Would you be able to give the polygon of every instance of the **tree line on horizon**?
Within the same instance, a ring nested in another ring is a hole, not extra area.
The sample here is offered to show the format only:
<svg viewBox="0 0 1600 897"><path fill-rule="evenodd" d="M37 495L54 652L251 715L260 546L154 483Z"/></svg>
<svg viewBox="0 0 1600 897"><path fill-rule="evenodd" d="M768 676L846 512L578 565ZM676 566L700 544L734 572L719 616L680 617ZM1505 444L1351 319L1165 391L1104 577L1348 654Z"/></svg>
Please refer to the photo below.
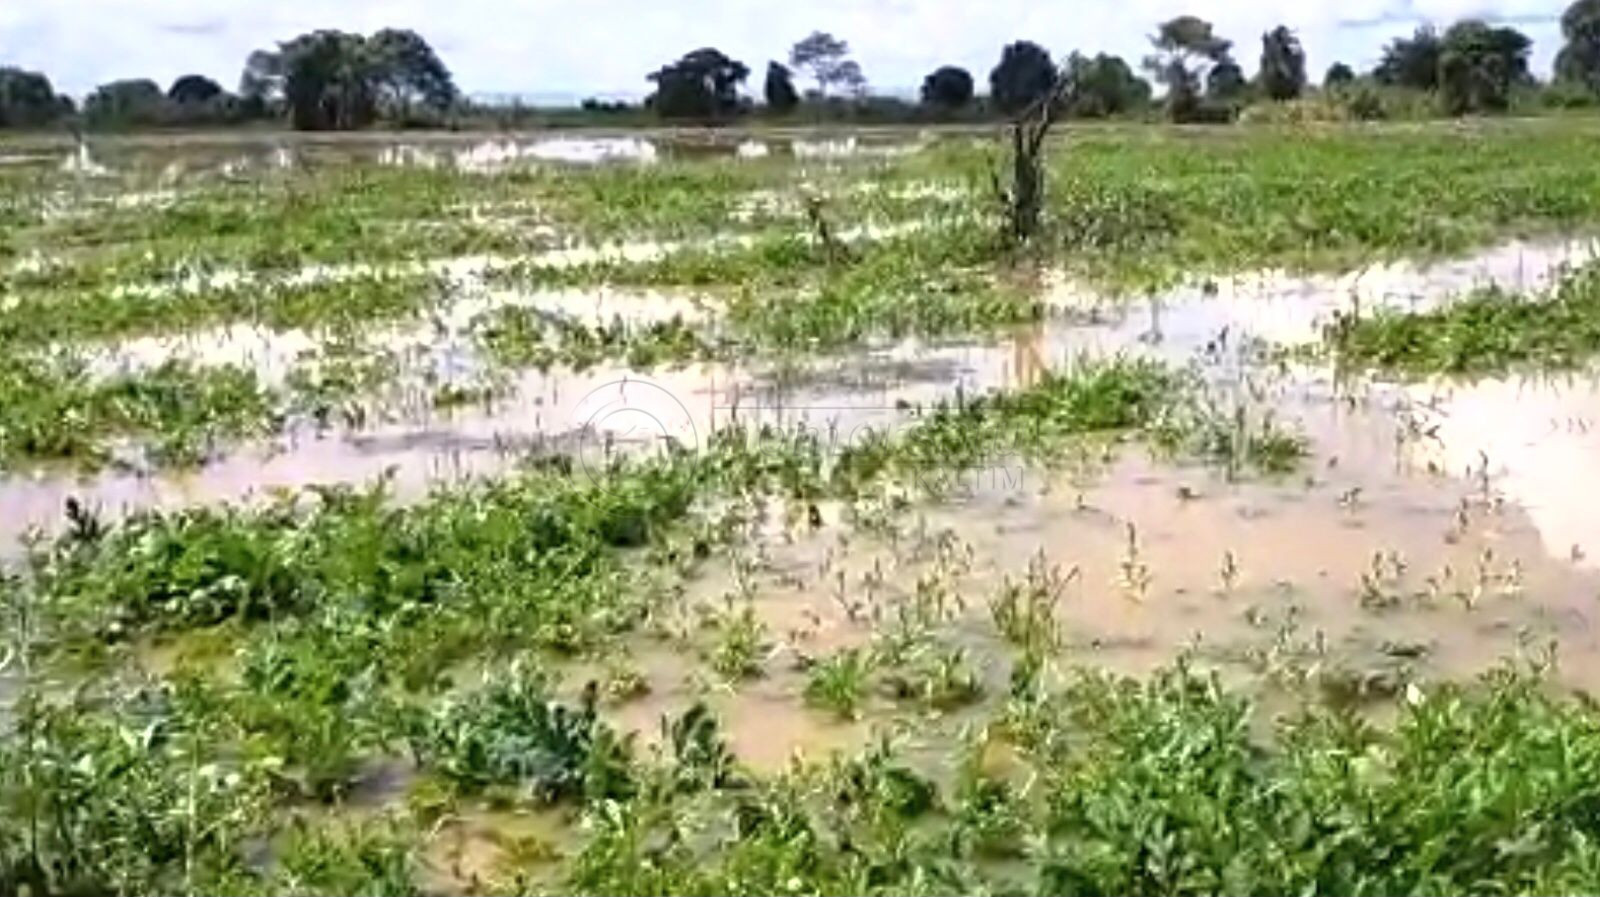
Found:
<svg viewBox="0 0 1600 897"><path fill-rule="evenodd" d="M475 106L462 96L448 67L423 37L407 29L384 29L367 36L335 30L318 30L250 54L234 92L202 74L183 75L165 89L150 79L125 79L100 85L79 104L55 91L45 74L0 64L0 127L45 127L65 120L91 127L177 126L282 120L301 130L351 130L381 122L404 127L444 126ZM1199 16L1183 15L1159 24L1150 38L1151 52L1136 67L1118 55L1070 53L1058 62L1042 45L1025 39L1006 45L987 78L988 93L980 97L974 73L955 65L938 66L923 81L915 112L929 117L1012 116L1053 95L1067 117L1100 118L1157 110L1173 122L1230 121L1252 104L1286 104L1318 91L1308 76L1305 52L1293 30L1280 26L1263 33L1257 74L1247 79L1229 40ZM1427 24L1385 46L1376 67L1362 75L1341 61L1328 67L1319 93L1337 98L1354 118L1382 117L1385 91L1398 90L1426 96L1437 112L1450 115L1503 112L1519 92L1542 89L1552 105L1586 105L1600 102L1600 0L1575 0L1560 17L1563 40L1551 82L1542 86L1529 69L1532 40L1514 28L1467 18L1441 30ZM819 30L795 43L786 61L768 62L758 101L745 92L753 71L714 47L698 48L646 75L653 88L641 109L665 120L720 122L755 113L782 118L805 106L821 117L876 106L911 105L872 95L863 69L844 40ZM641 111L630 104L587 100L582 110L595 115ZM1157 106L1155 84L1165 89Z"/></svg>

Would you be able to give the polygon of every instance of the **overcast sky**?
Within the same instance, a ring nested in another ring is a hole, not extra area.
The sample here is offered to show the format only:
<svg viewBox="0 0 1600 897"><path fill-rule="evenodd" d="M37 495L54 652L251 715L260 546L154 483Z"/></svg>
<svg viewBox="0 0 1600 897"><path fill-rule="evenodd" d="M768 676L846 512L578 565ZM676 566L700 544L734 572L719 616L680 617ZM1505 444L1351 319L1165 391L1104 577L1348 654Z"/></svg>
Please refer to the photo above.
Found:
<svg viewBox="0 0 1600 897"><path fill-rule="evenodd" d="M1073 49L1116 52L1137 63L1153 23L1183 12L1210 18L1235 45L1246 69L1254 68L1261 32L1281 22L1300 31L1315 79L1336 59L1364 68L1374 62L1383 43L1425 21L1443 24L1468 14L1517 25L1535 39L1535 71L1547 73L1560 39L1556 22L1565 0L1097 0L695 0L216 0L0 0L0 62L45 71L62 91L80 95L102 81L143 75L167 84L178 75L197 70L233 87L248 51L317 27L367 32L385 26L415 28L433 43L469 94L512 93L534 96L641 95L647 87L643 74L688 50L711 44L746 62L759 75L768 59L783 59L793 41L818 28L848 40L872 85L884 89L913 88L929 70L947 62L967 66L983 82L1006 41L1029 38L1062 55Z"/></svg>

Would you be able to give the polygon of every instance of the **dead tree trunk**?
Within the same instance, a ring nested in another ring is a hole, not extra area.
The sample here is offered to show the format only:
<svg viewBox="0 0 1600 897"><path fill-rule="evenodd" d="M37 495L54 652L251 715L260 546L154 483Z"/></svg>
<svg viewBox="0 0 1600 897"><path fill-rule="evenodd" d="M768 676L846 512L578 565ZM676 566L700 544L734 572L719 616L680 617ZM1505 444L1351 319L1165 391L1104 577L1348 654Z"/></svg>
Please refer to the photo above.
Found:
<svg viewBox="0 0 1600 897"><path fill-rule="evenodd" d="M1055 86L1020 115L1010 126L1013 170L1010 188L999 190L1005 207L1004 237L1011 245L1021 245L1029 241L1038 231L1042 217L1045 185L1045 169L1042 154L1045 141L1054 123L1059 103L1068 86L1067 78L1058 73Z"/></svg>
<svg viewBox="0 0 1600 897"><path fill-rule="evenodd" d="M850 263L853 259L847 246L836 236L826 215L822 196L806 196L805 203L807 215L817 242L821 245L826 255L828 263L835 266Z"/></svg>

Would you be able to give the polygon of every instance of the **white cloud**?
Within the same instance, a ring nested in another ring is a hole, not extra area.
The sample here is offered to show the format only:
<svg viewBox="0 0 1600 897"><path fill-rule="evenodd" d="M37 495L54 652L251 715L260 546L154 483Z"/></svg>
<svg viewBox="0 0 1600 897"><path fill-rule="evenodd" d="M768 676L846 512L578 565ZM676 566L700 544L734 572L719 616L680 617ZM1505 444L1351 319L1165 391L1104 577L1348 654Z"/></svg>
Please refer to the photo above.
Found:
<svg viewBox="0 0 1600 897"><path fill-rule="evenodd" d="M1310 0L1289 6L1266 0L1072 0L1054 3L1029 0L813 0L807 3L776 3L771 0L703 0L692 7L652 0L456 0L444 3L409 0L101 0L5 0L0 3L0 62L44 70L66 91L78 94L112 78L146 76L165 83L196 70L231 85L249 51L321 26L366 31L389 25L416 28L440 50L464 89L475 92L640 94L645 88L644 73L692 48L714 44L760 72L768 58L782 59L791 43L813 29L828 30L848 40L872 83L888 88L914 87L926 72L943 63L966 65L982 82L1004 43L1023 37L1061 53L1074 49L1116 52L1135 62L1145 53L1144 37L1158 21L1186 11L1208 17L1235 43L1247 69L1255 61L1260 32L1282 22L1300 31L1316 74L1337 58L1361 66L1373 63L1382 44L1425 20L1445 22L1467 15L1513 19L1536 40L1536 68L1547 68L1559 38L1554 22L1566 0Z"/></svg>

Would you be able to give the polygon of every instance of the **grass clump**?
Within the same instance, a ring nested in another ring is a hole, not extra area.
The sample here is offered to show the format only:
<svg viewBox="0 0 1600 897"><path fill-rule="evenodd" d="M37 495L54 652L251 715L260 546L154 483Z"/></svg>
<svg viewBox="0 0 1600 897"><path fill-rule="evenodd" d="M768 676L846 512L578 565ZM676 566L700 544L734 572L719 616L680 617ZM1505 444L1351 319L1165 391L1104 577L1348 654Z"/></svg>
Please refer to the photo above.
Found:
<svg viewBox="0 0 1600 897"><path fill-rule="evenodd" d="M147 371L98 377L81 361L65 355L18 354L0 359L0 464L11 468L25 461L64 460L92 467L109 461L116 439L138 437L147 440L154 461L190 465L205 460L218 441L275 433L281 416L273 399L252 371L234 365L202 369L180 361L169 361Z"/></svg>
<svg viewBox="0 0 1600 897"><path fill-rule="evenodd" d="M495 681L489 681L479 690L445 700L414 724L409 738L417 764L471 793L494 785L516 787L541 804L579 797L590 799L626 797L630 790L628 745L597 719L595 690L587 689L580 704L573 708L551 699L547 681L526 664L514 664Z"/></svg>
<svg viewBox="0 0 1600 897"><path fill-rule="evenodd" d="M657 365L715 356L719 350L709 339L677 317L635 326L616 316L609 324L591 325L573 318L524 307L504 307L480 315L471 323L475 338L489 360L502 367L547 369L561 363L580 371L607 361L622 361L635 368L648 369Z"/></svg>
<svg viewBox="0 0 1600 897"><path fill-rule="evenodd" d="M1548 296L1524 296L1493 288L1482 290L1436 311L1420 314L1406 314L1384 310L1363 316L1343 315L1325 330L1325 340L1343 361L1414 374L1495 374L1522 365L1559 369L1578 367L1600 353L1600 265L1590 263L1564 276Z"/></svg>

